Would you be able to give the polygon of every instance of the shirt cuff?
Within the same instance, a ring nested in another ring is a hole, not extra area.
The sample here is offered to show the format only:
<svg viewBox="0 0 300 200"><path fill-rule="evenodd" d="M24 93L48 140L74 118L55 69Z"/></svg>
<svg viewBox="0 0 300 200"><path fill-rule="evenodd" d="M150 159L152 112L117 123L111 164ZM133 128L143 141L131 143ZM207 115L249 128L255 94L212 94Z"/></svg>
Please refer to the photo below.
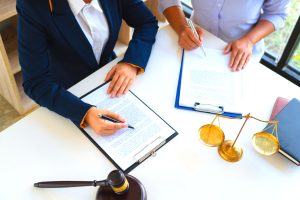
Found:
<svg viewBox="0 0 300 200"><path fill-rule="evenodd" d="M274 27L275 31L276 31L283 27L284 23L284 17L281 17L277 15L262 15L260 19L261 20L266 20L272 23Z"/></svg>
<svg viewBox="0 0 300 200"><path fill-rule="evenodd" d="M85 120L86 116L88 112L92 107L89 109L88 109L81 121L80 124L80 128L85 128L89 125L88 124Z"/></svg>
<svg viewBox="0 0 300 200"><path fill-rule="evenodd" d="M142 73L144 73L145 70L143 70L145 69L134 64L125 62L120 62L123 63L127 64L138 69L137 74L138 75Z"/></svg>

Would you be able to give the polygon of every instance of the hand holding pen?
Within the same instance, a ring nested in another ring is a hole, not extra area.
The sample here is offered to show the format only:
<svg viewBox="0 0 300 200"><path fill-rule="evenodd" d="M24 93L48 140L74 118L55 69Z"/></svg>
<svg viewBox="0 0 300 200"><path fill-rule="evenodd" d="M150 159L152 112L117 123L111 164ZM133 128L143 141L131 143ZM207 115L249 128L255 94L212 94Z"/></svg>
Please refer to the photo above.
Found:
<svg viewBox="0 0 300 200"><path fill-rule="evenodd" d="M103 135L110 135L123 128L129 128L129 126L121 116L117 114L110 111L106 110L99 109L95 107L91 107L87 112L85 119L86 124L84 125L89 125L93 130L96 134ZM113 122L107 119L103 119L103 117L100 118L100 114L101 115L108 117L108 118L116 120L116 122Z"/></svg>
<svg viewBox="0 0 300 200"><path fill-rule="evenodd" d="M194 27L195 31L196 29L196 34L194 33L192 29L189 25L188 20L187 20L183 26L182 24L182 28L181 31L178 32L179 38L179 45L186 50L191 50L200 47L202 44L204 33L203 29L202 28L198 26Z"/></svg>
<svg viewBox="0 0 300 200"><path fill-rule="evenodd" d="M123 123L123 122L108 116L103 114L98 114L98 117L105 120L115 123ZM128 128L133 129L134 129L134 127L130 125L128 125Z"/></svg>

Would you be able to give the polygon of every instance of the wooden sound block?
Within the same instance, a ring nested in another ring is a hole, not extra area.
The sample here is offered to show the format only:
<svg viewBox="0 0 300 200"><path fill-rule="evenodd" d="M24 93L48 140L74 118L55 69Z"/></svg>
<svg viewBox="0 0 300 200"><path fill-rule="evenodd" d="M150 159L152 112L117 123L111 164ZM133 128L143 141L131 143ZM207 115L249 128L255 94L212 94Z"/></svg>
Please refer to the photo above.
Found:
<svg viewBox="0 0 300 200"><path fill-rule="evenodd" d="M115 193L114 192L110 187L100 187L98 191L96 196L96 200L146 200L147 198L146 191L144 187L140 181L134 177L130 175L126 175L126 178L129 184L129 190L124 194L119 195Z"/></svg>

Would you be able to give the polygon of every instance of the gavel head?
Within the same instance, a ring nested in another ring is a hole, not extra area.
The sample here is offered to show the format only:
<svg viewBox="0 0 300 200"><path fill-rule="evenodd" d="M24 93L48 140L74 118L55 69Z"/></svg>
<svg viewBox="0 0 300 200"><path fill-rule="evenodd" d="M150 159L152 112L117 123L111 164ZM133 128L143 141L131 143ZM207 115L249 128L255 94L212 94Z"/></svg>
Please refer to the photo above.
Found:
<svg viewBox="0 0 300 200"><path fill-rule="evenodd" d="M129 188L129 184L123 172L119 170L115 170L111 172L110 172L107 178L107 182L112 189L116 194L123 194L127 192Z"/></svg>

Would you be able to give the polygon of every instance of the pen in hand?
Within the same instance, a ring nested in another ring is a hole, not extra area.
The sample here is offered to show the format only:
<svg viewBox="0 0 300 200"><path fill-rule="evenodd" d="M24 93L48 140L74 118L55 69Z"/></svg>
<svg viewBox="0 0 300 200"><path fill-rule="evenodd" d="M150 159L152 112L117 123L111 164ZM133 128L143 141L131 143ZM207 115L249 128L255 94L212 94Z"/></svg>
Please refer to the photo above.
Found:
<svg viewBox="0 0 300 200"><path fill-rule="evenodd" d="M98 114L98 117L105 120L115 123L123 123L121 121L117 120L102 114ZM128 128L135 129L134 127L128 124Z"/></svg>
<svg viewBox="0 0 300 200"><path fill-rule="evenodd" d="M187 19L188 26L190 27L194 35L199 39L199 36L197 32L191 19ZM206 53L202 44L201 43L201 47L200 45L202 52L203 50L203 53L206 57Z"/></svg>

